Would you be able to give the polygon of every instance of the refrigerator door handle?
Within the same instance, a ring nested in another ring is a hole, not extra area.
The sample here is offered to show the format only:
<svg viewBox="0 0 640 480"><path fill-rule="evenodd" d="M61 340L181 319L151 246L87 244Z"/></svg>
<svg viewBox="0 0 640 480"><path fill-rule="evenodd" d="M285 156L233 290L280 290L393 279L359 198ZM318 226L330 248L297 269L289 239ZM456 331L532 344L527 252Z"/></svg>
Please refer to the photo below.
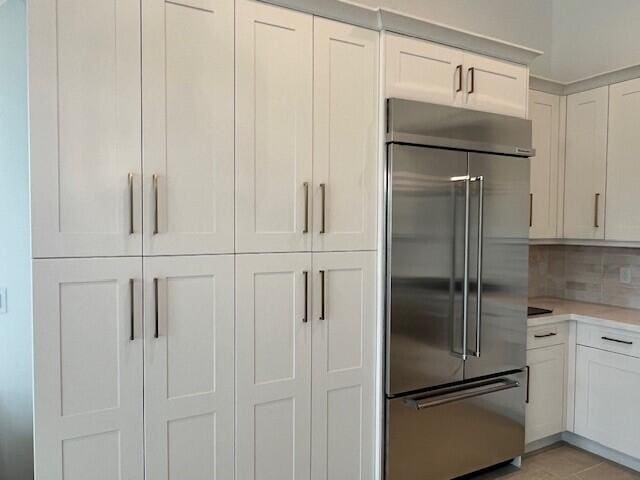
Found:
<svg viewBox="0 0 640 480"><path fill-rule="evenodd" d="M483 236L484 220L483 216L484 208L484 176L478 176L471 179L472 182L478 182L479 186L478 211L478 229L477 252L477 284L476 307L476 347L474 352L474 356L479 358L481 355L481 335L482 313L482 283L483 251Z"/></svg>
<svg viewBox="0 0 640 480"><path fill-rule="evenodd" d="M501 391L520 387L520 381L504 378L500 378L488 381L474 384L470 387L463 389L458 389L453 391L449 390L442 394L433 394L422 397L405 399L404 404L417 410L421 410L463 400Z"/></svg>

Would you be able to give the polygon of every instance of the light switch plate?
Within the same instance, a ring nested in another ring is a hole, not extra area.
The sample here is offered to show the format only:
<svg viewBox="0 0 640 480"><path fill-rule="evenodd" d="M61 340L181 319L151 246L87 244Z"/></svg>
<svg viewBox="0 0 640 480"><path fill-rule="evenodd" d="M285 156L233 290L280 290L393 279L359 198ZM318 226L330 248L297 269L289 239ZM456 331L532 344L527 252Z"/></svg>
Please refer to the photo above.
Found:
<svg viewBox="0 0 640 480"><path fill-rule="evenodd" d="M0 287L0 314L6 314L7 312L7 288L5 287Z"/></svg>
<svg viewBox="0 0 640 480"><path fill-rule="evenodd" d="M631 284L631 267L627 266L624 266L620 268L619 280L621 284Z"/></svg>

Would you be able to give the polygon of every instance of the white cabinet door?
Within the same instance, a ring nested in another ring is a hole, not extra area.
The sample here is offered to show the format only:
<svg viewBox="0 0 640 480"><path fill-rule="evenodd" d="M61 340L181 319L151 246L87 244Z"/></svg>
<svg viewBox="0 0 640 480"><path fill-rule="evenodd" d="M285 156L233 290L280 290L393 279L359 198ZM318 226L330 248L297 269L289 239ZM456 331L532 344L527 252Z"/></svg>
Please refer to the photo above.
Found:
<svg viewBox="0 0 640 480"><path fill-rule="evenodd" d="M39 480L142 480L144 475L143 460L143 369L142 310L142 260L138 258L101 258L97 259L73 259L35 260L33 269L34 325L35 476Z"/></svg>
<svg viewBox="0 0 640 480"><path fill-rule="evenodd" d="M636 358L582 346L577 347L575 422L575 433L608 447L636 458L640 458L640 418L638 414L638 405L640 405L640 358Z"/></svg>
<svg viewBox="0 0 640 480"><path fill-rule="evenodd" d="M141 130L140 97L140 2L136 0L40 0L29 5L29 64L31 191L34 257L58 257L140 255L142 246L140 214Z"/></svg>
<svg viewBox="0 0 640 480"><path fill-rule="evenodd" d="M559 433L565 430L565 422L566 348L564 344L556 345L527 351L527 362L529 374L528 401L526 407L526 439L527 443Z"/></svg>
<svg viewBox="0 0 640 480"><path fill-rule="evenodd" d="M464 106L479 110L525 118L527 114L528 94L528 84L529 72L528 67L474 54L464 53L464 60L465 75L464 84Z"/></svg>
<svg viewBox="0 0 640 480"><path fill-rule="evenodd" d="M313 251L340 250L375 250L376 234L376 199L378 159L378 82L379 36L377 32L315 17L314 22L314 143L313 174L314 184Z"/></svg>
<svg viewBox="0 0 640 480"><path fill-rule="evenodd" d="M146 467L147 477L159 480L179 479L234 479L234 263L233 256L161 257L144 259L145 283L145 411Z"/></svg>
<svg viewBox="0 0 640 480"><path fill-rule="evenodd" d="M608 98L608 86L567 96L567 107L566 155L565 176L564 221L564 237L578 239L604 239L604 223L607 150Z"/></svg>
<svg viewBox="0 0 640 480"><path fill-rule="evenodd" d="M389 33L384 33L386 64L385 68L386 84L386 97L402 98L426 102L450 105L461 105L464 99L463 51L417 39Z"/></svg>
<svg viewBox="0 0 640 480"><path fill-rule="evenodd" d="M143 2L143 76L144 206L145 255L232 253L234 246L234 27L234 0L151 0Z"/></svg>
<svg viewBox="0 0 640 480"><path fill-rule="evenodd" d="M536 91L530 91L529 116L532 122L533 146L536 151L536 156L531 159L530 222L530 238L557 238L558 174L560 100L558 96Z"/></svg>
<svg viewBox="0 0 640 480"><path fill-rule="evenodd" d="M312 16L249 0L238 0L236 20L236 252L263 252L308 251L311 246L312 116L313 22Z"/></svg>
<svg viewBox="0 0 640 480"><path fill-rule="evenodd" d="M310 412L311 378L311 254L236 255L236 480L243 480L309 480L311 460L310 454L311 422Z"/></svg>
<svg viewBox="0 0 640 480"><path fill-rule="evenodd" d="M638 188L640 180L640 138L637 127L640 123L640 78L610 86L607 170L606 233L606 240L636 241L640 240L640 210L638 206L640 199L640 192Z"/></svg>
<svg viewBox="0 0 640 480"><path fill-rule="evenodd" d="M353 480L368 480L374 477L375 393L374 388L375 328L376 324L375 307L375 252L331 253L313 254L313 337L312 462L312 480L348 479Z"/></svg>

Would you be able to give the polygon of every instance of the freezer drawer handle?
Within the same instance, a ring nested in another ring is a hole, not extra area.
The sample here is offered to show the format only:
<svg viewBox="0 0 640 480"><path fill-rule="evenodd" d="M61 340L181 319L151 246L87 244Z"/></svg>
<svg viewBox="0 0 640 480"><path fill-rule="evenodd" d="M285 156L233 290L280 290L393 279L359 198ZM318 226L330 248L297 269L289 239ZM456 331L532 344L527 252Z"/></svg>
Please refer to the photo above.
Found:
<svg viewBox="0 0 640 480"><path fill-rule="evenodd" d="M553 333L542 334L538 334L534 335L534 338L544 338L556 336L557 334L552 332Z"/></svg>
<svg viewBox="0 0 640 480"><path fill-rule="evenodd" d="M500 378L500 379L483 382L479 384L475 384L469 388L452 392L448 392L441 395L431 395L420 398L406 399L405 404L417 410L421 410L463 400L510 389L519 387L520 383L515 380L510 380L506 378Z"/></svg>
<svg viewBox="0 0 640 480"><path fill-rule="evenodd" d="M618 343L628 345L633 345L633 342L631 341L627 341L613 338L605 336L602 337L602 340Z"/></svg>

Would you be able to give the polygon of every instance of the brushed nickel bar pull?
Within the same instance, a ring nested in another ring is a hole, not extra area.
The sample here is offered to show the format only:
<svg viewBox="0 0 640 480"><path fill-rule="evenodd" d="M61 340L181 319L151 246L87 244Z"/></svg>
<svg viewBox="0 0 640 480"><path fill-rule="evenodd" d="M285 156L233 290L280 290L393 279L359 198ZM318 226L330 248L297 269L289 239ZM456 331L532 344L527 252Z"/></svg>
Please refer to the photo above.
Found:
<svg viewBox="0 0 640 480"><path fill-rule="evenodd" d="M322 205L321 212L321 224L319 233L322 234L326 233L326 196L326 184L322 183L320 184L321 198Z"/></svg>
<svg viewBox="0 0 640 480"><path fill-rule="evenodd" d="M154 338L159 338L159 289L158 285L159 283L158 278L153 278L154 298L154 311L155 315L154 320Z"/></svg>
<svg viewBox="0 0 640 480"><path fill-rule="evenodd" d="M529 197L529 227L532 227L533 223L532 221L533 211L533 193L530 193Z"/></svg>
<svg viewBox="0 0 640 480"><path fill-rule="evenodd" d="M598 216L599 208L599 203L600 193L596 193L595 196L594 217L594 226L595 228L599 228L599 214Z"/></svg>
<svg viewBox="0 0 640 480"><path fill-rule="evenodd" d="M468 94L473 94L475 91L475 69L474 67L470 67L468 70L471 80L471 87L469 91L468 90Z"/></svg>
<svg viewBox="0 0 640 480"><path fill-rule="evenodd" d="M302 233L304 233L305 234L309 232L309 183L304 181L303 185L305 193L304 192L305 197L305 201L304 208L305 211L304 216L304 227Z"/></svg>
<svg viewBox="0 0 640 480"><path fill-rule="evenodd" d="M302 319L303 324L308 322L308 271L304 270L306 271L303 271L304 283L304 315Z"/></svg>
<svg viewBox="0 0 640 480"><path fill-rule="evenodd" d="M319 320L325 320L325 271L320 269L319 274L320 272L321 286L321 310L319 318Z"/></svg>
<svg viewBox="0 0 640 480"><path fill-rule="evenodd" d="M159 229L158 225L159 221L159 200L158 181L158 177L155 173L152 177L153 190L154 198L154 220L153 235L157 235L159 233Z"/></svg>
<svg viewBox="0 0 640 480"><path fill-rule="evenodd" d="M133 183L134 177L133 173L128 173L128 182L129 204L129 234L131 235L135 233L134 224L134 192Z"/></svg>
<svg viewBox="0 0 640 480"><path fill-rule="evenodd" d="M461 92L463 88L462 81L462 73L463 67L461 64L456 67L456 72L458 83L458 85L456 89L456 93Z"/></svg>
<svg viewBox="0 0 640 480"><path fill-rule="evenodd" d="M130 305L130 338L129 336L130 341L135 340L135 301L134 294L135 296L134 287L134 279L129 279L129 283Z"/></svg>

